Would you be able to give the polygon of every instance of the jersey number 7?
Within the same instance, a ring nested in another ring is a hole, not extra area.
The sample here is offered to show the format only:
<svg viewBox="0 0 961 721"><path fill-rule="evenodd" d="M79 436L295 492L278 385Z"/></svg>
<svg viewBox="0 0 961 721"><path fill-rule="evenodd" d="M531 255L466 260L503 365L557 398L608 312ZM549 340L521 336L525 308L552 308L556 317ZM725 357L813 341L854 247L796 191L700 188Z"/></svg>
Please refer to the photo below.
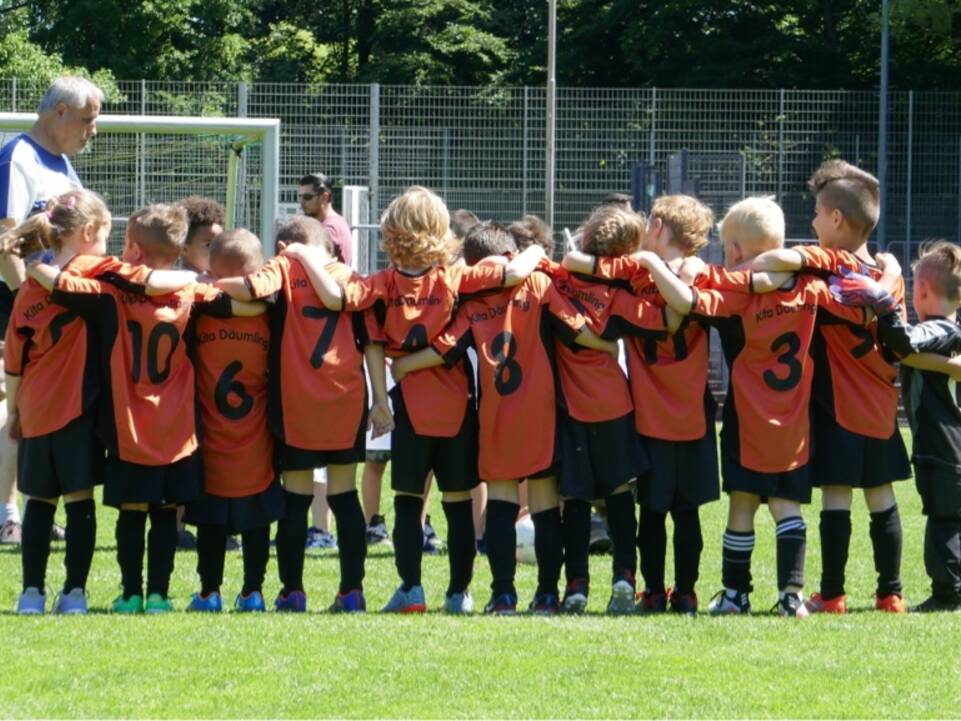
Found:
<svg viewBox="0 0 961 721"><path fill-rule="evenodd" d="M340 313L326 308L313 306L303 306L302 314L305 318L325 320L325 324L316 343L310 358L311 366L315 369L320 369L323 364L325 355L332 343Z"/></svg>

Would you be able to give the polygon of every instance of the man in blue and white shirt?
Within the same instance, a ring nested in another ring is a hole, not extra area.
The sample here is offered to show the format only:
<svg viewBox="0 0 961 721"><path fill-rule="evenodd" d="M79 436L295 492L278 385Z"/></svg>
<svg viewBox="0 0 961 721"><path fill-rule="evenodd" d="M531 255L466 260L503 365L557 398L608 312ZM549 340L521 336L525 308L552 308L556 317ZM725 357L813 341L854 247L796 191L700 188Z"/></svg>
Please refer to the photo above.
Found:
<svg viewBox="0 0 961 721"><path fill-rule="evenodd" d="M38 106L38 118L29 132L18 135L0 148L0 233L15 226L33 214L42 211L51 198L82 185L68 158L83 149L87 142L96 135L96 122L104 96L98 87L85 78L64 76L53 82ZM0 439L0 543L19 543L21 534L20 519L16 504L15 485L16 451L5 432ZM25 278L24 267L18 258L0 255L0 333L0 339L5 334L11 311L15 292Z"/></svg>

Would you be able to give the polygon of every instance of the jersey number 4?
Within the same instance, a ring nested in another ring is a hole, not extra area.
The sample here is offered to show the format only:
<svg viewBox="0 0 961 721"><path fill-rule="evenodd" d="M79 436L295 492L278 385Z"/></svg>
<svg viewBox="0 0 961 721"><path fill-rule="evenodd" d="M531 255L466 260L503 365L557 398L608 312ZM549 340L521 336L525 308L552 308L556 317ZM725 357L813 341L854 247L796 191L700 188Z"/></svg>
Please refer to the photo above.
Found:
<svg viewBox="0 0 961 721"><path fill-rule="evenodd" d="M162 384L170 374L172 356L180 340L180 335L176 325L160 321L151 331L146 342L146 352L147 378L151 384ZM138 321L129 320L126 326L131 336L133 359L132 378L134 383L139 383L141 378L142 364L144 352L143 327ZM165 337L170 344L162 364L160 362L161 342Z"/></svg>

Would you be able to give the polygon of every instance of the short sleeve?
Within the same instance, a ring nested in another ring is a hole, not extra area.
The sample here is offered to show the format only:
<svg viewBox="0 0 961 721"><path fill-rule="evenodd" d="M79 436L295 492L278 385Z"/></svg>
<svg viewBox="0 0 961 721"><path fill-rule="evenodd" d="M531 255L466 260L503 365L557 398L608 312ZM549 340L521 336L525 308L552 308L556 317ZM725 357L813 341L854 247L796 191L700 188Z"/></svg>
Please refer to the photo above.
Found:
<svg viewBox="0 0 961 721"><path fill-rule="evenodd" d="M750 270L732 271L715 264L708 264L695 279L694 284L698 289L740 292L750 292L752 288L752 278Z"/></svg>
<svg viewBox="0 0 961 721"><path fill-rule="evenodd" d="M466 313L460 311L452 321L434 340L431 345L433 350L442 357L446 366L452 367L461 359L466 352L467 348L473 345L473 336L469 319Z"/></svg>
<svg viewBox="0 0 961 721"><path fill-rule="evenodd" d="M339 284L341 288L343 299L343 309L351 311L365 310L378 301L386 299L388 286L387 271L381 271L371 276L365 277L357 275Z"/></svg>
<svg viewBox="0 0 961 721"><path fill-rule="evenodd" d="M27 218L31 210L32 202L31 184L27 175L19 165L11 159L0 161L0 218L5 219L9 218L21 222Z"/></svg>
<svg viewBox="0 0 961 721"><path fill-rule="evenodd" d="M855 256L845 251L824 248L816 245L800 245L790 248L802 256L802 270L817 271L828 273L837 273L840 266L856 269L861 265Z"/></svg>
<svg viewBox="0 0 961 721"><path fill-rule="evenodd" d="M506 275L506 265L500 265L482 262L470 267L447 267L449 281L455 293L469 294L504 286Z"/></svg>
<svg viewBox="0 0 961 721"><path fill-rule="evenodd" d="M65 270L59 273L54 283L54 300L58 302L56 294L75 295L99 295L105 292L105 282L97 278L92 278L74 274L69 270Z"/></svg>
<svg viewBox="0 0 961 721"><path fill-rule="evenodd" d="M262 299L280 291L283 287L284 281L284 268L288 266L291 261L282 255L273 258L256 271L245 276L244 281L253 299Z"/></svg>
<svg viewBox="0 0 961 721"><path fill-rule="evenodd" d="M751 297L749 294L729 290L701 289L695 287L692 314L712 318L725 318L737 315L745 308Z"/></svg>
<svg viewBox="0 0 961 721"><path fill-rule="evenodd" d="M647 336L653 333L663 335L667 332L666 311L666 305L659 295L652 299L643 298L624 291L618 291L614 296L611 306L608 327L602 337L618 336L622 335Z"/></svg>
<svg viewBox="0 0 961 721"><path fill-rule="evenodd" d="M961 330L956 323L943 319L930 320L911 326L904 322L898 314L892 313L878 319L878 336L883 345L901 358L914 353L930 352L949 357L953 356L961 352Z"/></svg>
<svg viewBox="0 0 961 721"><path fill-rule="evenodd" d="M24 339L16 329L15 325L12 322L8 324L4 340L4 370L7 375L16 376L22 375L24 362L23 355L25 347Z"/></svg>
<svg viewBox="0 0 961 721"><path fill-rule="evenodd" d="M194 283L185 289L191 294L193 306L197 312L219 318L229 318L233 316L232 307L232 300L229 295L215 286L204 283Z"/></svg>
<svg viewBox="0 0 961 721"><path fill-rule="evenodd" d="M807 288L814 293L819 310L828 313L838 320L860 326L865 326L867 318L864 307L843 304L834 298L825 282L815 279Z"/></svg>
<svg viewBox="0 0 961 721"><path fill-rule="evenodd" d="M641 266L640 262L632 256L619 256L615 257L595 257L594 276L610 280L623 280L628 281L634 289L649 285L652 281L649 271Z"/></svg>
<svg viewBox="0 0 961 721"><path fill-rule="evenodd" d="M586 322L584 316L578 312L569 299L558 291L552 282L548 282L542 293L541 303L546 306L547 311L551 316L576 334L582 330Z"/></svg>

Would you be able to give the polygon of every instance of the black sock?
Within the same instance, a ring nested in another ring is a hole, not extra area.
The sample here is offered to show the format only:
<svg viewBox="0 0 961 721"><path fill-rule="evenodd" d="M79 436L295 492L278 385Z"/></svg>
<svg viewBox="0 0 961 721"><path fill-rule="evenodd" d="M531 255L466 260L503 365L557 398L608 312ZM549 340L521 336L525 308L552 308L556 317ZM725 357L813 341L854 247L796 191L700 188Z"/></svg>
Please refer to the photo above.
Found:
<svg viewBox="0 0 961 721"><path fill-rule="evenodd" d="M219 592L223 583L226 549L226 528L221 525L204 524L197 527L197 572L201 581L201 595L205 597L215 591Z"/></svg>
<svg viewBox="0 0 961 721"><path fill-rule="evenodd" d="M749 592L753 590L751 583L751 557L755 542L755 535L754 531L740 532L726 529L723 537L722 560L722 583L725 588L743 592Z"/></svg>
<svg viewBox="0 0 961 721"><path fill-rule="evenodd" d="M147 536L147 555L148 559L147 576L147 596L156 593L166 599L169 594L169 585L171 576L174 570L177 541L178 537L176 508L155 508L150 510L150 529Z"/></svg>
<svg viewBox="0 0 961 721"><path fill-rule="evenodd" d="M519 504L492 499L487 502L486 520L487 538L487 553L492 575L491 591L494 597L507 593L517 596L515 585L516 563L516 524L519 508Z"/></svg>
<svg viewBox="0 0 961 721"><path fill-rule="evenodd" d="M340 581L339 592L343 594L355 589L362 590L365 571L365 562L367 553L366 532L367 527L356 489L347 492L328 496L327 501L336 521L340 568Z"/></svg>
<svg viewBox="0 0 961 721"><path fill-rule="evenodd" d="M85 589L95 550L96 536L96 507L93 499L86 499L65 504L66 518L66 545L64 561L66 573L64 588L65 593L75 588Z"/></svg>
<svg viewBox="0 0 961 721"><path fill-rule="evenodd" d="M902 590L900 575L902 544L902 528L897 504L886 510L870 514L870 534L874 551L875 566L878 576L877 597L882 598L894 593L901 594Z"/></svg>
<svg viewBox="0 0 961 721"><path fill-rule="evenodd" d="M21 554L22 558L23 588L36 587L41 594L45 594L45 579L51 544L51 535L56 509L55 505L31 498L26 504L22 525Z"/></svg>
<svg viewBox="0 0 961 721"><path fill-rule="evenodd" d="M536 594L540 595L547 594L558 595L558 586L560 575L564 560L563 549L563 530L560 510L557 506L531 515L535 530L535 552L538 568L538 581Z"/></svg>
<svg viewBox="0 0 961 721"><path fill-rule="evenodd" d="M674 527L673 543L675 568L675 585L674 590L677 594L684 595L693 594L699 574L699 566L701 554L703 547L703 540L698 510L694 508L689 510L672 512Z"/></svg>
<svg viewBox="0 0 961 721"><path fill-rule="evenodd" d="M308 523L307 519L313 496L293 493L285 489L286 517L278 522L277 537L277 559L279 576L282 584L282 593L286 595L294 591L303 591L303 575Z"/></svg>
<svg viewBox="0 0 961 721"><path fill-rule="evenodd" d="M589 560L590 520L591 507L588 502L575 499L569 499L564 502L563 513L563 527L565 558L565 568L566 578L568 582L578 579L589 580Z"/></svg>
<svg viewBox="0 0 961 721"><path fill-rule="evenodd" d="M645 589L653 593L664 593L665 587L666 527L666 514L661 513L642 507L640 514L640 521L638 527L637 544L640 554L640 567L644 582ZM675 539L678 532L675 528Z"/></svg>
<svg viewBox="0 0 961 721"><path fill-rule="evenodd" d="M124 601L136 595L143 596L143 570L145 546L145 533L147 517L147 513L143 511L121 509L119 513L116 528L117 559L120 567Z"/></svg>
<svg viewBox="0 0 961 721"><path fill-rule="evenodd" d="M925 532L924 561L926 570L932 581L932 594L936 599L947 602L957 602L961 596L961 522L956 518L940 518L928 516Z"/></svg>
<svg viewBox="0 0 961 721"><path fill-rule="evenodd" d="M262 592L270 550L270 525L244 531L241 535L244 575L242 595L249 596L253 591Z"/></svg>
<svg viewBox="0 0 961 721"><path fill-rule="evenodd" d="M632 492L627 491L606 497L607 517L607 524L613 547L612 568L615 579L626 575L633 581L635 577L637 568L637 551L636 547L637 521L634 509L635 505Z"/></svg>
<svg viewBox="0 0 961 721"><path fill-rule="evenodd" d="M823 510L820 515L820 525L819 529L821 545L822 571L820 586L821 596L826 599L832 599L845 593L844 589L846 564L848 559L851 534L851 517L850 510Z"/></svg>
<svg viewBox="0 0 961 721"><path fill-rule="evenodd" d="M412 587L421 585L421 562L423 551L423 527L421 521L421 514L423 507L423 498L411 495L399 494L394 497L395 519L393 533L393 539L395 550L395 564L402 583L403 590L409 591Z"/></svg>
<svg viewBox="0 0 961 721"><path fill-rule="evenodd" d="M777 582L779 591L783 591L787 586L804 586L804 568L806 545L806 526L804 520L799 516L783 518L776 525Z"/></svg>
<svg viewBox="0 0 961 721"><path fill-rule="evenodd" d="M447 540L450 575L447 595L465 592L469 587L472 578L474 561L476 554L476 543L473 520L473 501L469 499L464 501L450 502L441 502L447 521Z"/></svg>

